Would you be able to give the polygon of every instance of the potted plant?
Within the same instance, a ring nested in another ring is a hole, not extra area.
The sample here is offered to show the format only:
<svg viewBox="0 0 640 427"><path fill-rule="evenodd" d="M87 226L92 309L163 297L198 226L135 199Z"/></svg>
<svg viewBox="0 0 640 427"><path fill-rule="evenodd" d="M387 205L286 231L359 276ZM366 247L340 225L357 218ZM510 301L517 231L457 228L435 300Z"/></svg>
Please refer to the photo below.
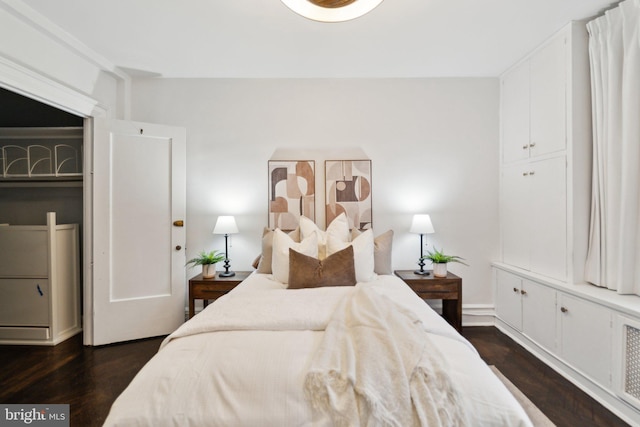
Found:
<svg viewBox="0 0 640 427"><path fill-rule="evenodd" d="M193 265L191 266L202 265L202 274L203 278L211 278L215 276L215 263L225 260L225 255L216 250L208 252L204 251L199 252L198 256L188 261L186 265Z"/></svg>
<svg viewBox="0 0 640 427"><path fill-rule="evenodd" d="M457 262L462 264L467 265L460 256L453 255L445 255L442 250L438 250L434 247L434 251L427 251L427 255L425 255L420 259L426 259L430 260L433 264L433 272L434 276L439 277L447 277L447 263L452 262Z"/></svg>

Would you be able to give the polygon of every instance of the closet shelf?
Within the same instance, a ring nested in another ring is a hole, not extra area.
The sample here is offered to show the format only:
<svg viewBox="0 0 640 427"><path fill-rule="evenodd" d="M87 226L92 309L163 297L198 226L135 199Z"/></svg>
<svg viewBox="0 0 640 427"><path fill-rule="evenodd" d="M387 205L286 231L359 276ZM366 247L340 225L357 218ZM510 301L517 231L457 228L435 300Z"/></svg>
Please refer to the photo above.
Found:
<svg viewBox="0 0 640 427"><path fill-rule="evenodd" d="M0 128L0 182L13 181L32 181L81 179L83 174L83 127L48 127L40 128Z"/></svg>

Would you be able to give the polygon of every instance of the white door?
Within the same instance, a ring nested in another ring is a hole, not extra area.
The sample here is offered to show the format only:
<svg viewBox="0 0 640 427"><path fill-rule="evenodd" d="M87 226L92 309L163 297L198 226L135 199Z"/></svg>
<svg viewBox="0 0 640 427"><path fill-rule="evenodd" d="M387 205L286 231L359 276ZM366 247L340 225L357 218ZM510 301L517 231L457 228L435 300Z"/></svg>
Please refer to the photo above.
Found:
<svg viewBox="0 0 640 427"><path fill-rule="evenodd" d="M522 310L521 301L522 279L518 276L509 273L502 270L496 270L496 314L500 319L509 324L520 332L522 329Z"/></svg>
<svg viewBox="0 0 640 427"><path fill-rule="evenodd" d="M566 280L567 274L567 231L566 158L562 156L529 163L530 201L531 227L530 242L531 246L530 255L530 270L558 280Z"/></svg>
<svg viewBox="0 0 640 427"><path fill-rule="evenodd" d="M529 61L525 61L509 72L502 80L501 103L502 147L502 159L504 163L525 159L529 157L530 130L530 78Z"/></svg>
<svg viewBox="0 0 640 427"><path fill-rule="evenodd" d="M553 352L556 352L556 291L552 288L538 284L529 280L523 280L522 292L522 329L524 334L540 345Z"/></svg>
<svg viewBox="0 0 640 427"><path fill-rule="evenodd" d="M612 314L610 310L600 305L565 294L559 292L558 310L560 329L560 354L571 367L591 378L606 388L611 386L611 368L613 336L612 331Z"/></svg>
<svg viewBox="0 0 640 427"><path fill-rule="evenodd" d="M184 221L186 210L186 135L185 129L152 124L100 119L95 119L93 153L93 346L167 334L173 331L184 321L185 281L185 228L175 221Z"/></svg>
<svg viewBox="0 0 640 427"><path fill-rule="evenodd" d="M566 40L564 34L557 37L533 56L531 60L531 102L530 109L531 155L535 156L560 151L566 148L566 63Z"/></svg>
<svg viewBox="0 0 640 427"><path fill-rule="evenodd" d="M530 192L531 181L529 174L528 164L514 164L503 167L501 185L500 218L503 258L504 263L519 267L528 270L530 266L530 253L531 229L532 225L530 205L531 205Z"/></svg>

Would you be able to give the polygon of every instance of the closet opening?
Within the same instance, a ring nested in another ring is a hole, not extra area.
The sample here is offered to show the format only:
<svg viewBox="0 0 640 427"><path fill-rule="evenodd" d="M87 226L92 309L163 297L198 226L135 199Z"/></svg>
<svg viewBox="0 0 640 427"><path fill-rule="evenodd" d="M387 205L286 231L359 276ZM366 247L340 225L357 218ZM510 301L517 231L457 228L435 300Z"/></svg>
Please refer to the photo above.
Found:
<svg viewBox="0 0 640 427"><path fill-rule="evenodd" d="M77 243L68 243L76 237L64 237L67 243L49 238L44 243L56 241L57 267L51 261L35 260L34 252L40 253L39 249L29 250L28 244L8 243L9 239L18 238L21 233L0 233L2 252L11 252L10 261L0 262L0 344L54 345L80 332L82 325L82 266L84 194L83 187L83 132L84 118L64 111L0 87L0 227L7 227L19 231L17 226L46 226L52 217L48 213L55 212L55 224L77 224ZM47 262L48 267L44 273L41 269L28 267L28 262ZM54 273L74 268L78 271L66 271L61 277L47 277ZM78 278L69 286L67 276ZM63 262L63 257L74 257L73 262ZM38 237L34 241L41 245L43 240Z"/></svg>

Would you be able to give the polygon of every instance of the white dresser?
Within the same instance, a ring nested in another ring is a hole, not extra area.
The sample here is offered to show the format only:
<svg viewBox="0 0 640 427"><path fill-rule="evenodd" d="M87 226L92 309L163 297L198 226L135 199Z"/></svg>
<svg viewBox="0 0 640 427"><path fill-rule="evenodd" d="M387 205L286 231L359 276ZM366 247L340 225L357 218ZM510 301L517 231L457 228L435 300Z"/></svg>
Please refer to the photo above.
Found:
<svg viewBox="0 0 640 427"><path fill-rule="evenodd" d="M0 344L24 344L55 345L76 334L81 331L80 294L80 285L79 228L77 224L56 224L56 214L50 211L47 215L47 225L0 226Z"/></svg>

